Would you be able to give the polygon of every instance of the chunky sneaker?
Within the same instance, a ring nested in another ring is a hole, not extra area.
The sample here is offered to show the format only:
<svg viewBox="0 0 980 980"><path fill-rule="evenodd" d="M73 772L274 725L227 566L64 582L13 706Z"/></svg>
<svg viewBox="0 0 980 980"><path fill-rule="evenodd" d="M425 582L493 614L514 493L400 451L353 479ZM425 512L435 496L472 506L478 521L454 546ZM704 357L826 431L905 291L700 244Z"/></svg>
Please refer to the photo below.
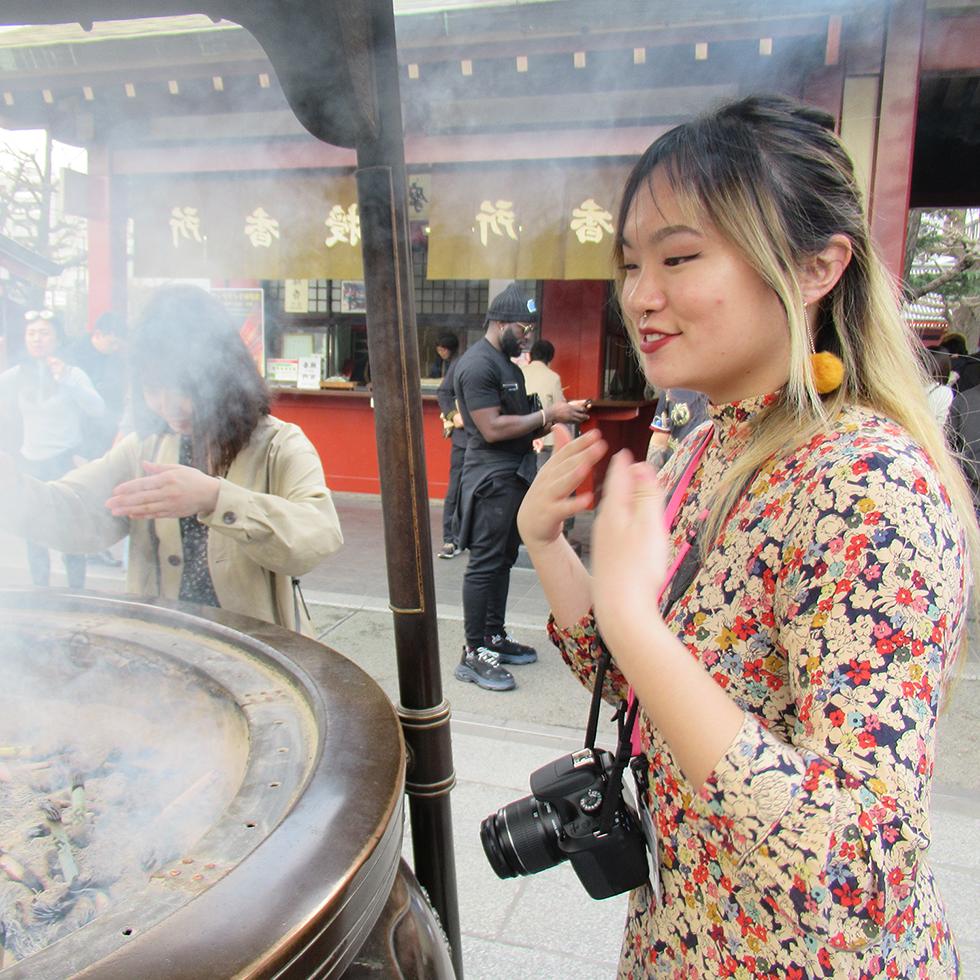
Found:
<svg viewBox="0 0 980 980"><path fill-rule="evenodd" d="M461 681L474 683L484 689L494 691L505 691L515 689L516 683L510 672L500 667L497 653L483 646L471 650L464 646L460 664L455 669L455 677Z"/></svg>
<svg viewBox="0 0 980 980"><path fill-rule="evenodd" d="M538 658L535 649L517 641L509 634L498 634L485 638L484 645L498 655L499 661L504 664L523 665L536 662Z"/></svg>
<svg viewBox="0 0 980 980"><path fill-rule="evenodd" d="M453 559L461 551L456 544L452 542L445 542L438 554L438 558L443 559Z"/></svg>

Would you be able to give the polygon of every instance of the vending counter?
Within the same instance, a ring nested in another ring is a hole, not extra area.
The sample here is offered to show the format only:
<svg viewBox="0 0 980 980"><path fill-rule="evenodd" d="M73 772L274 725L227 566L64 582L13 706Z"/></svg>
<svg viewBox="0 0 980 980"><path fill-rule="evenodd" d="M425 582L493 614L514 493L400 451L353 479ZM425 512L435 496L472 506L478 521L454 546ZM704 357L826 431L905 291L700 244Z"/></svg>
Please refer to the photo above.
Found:
<svg viewBox="0 0 980 980"><path fill-rule="evenodd" d="M274 387L273 414L302 428L320 454L328 485L333 491L380 494L374 421L375 406L369 388L305 390ZM602 401L593 402L590 419L582 430L599 427L613 451L628 447L638 459L645 456L654 403L645 401ZM429 498L443 499L447 487L450 459L450 440L443 438L438 404L434 392L423 391L422 398L424 442ZM605 470L604 462L597 474L597 487Z"/></svg>
<svg viewBox="0 0 980 980"><path fill-rule="evenodd" d="M332 490L379 494L380 489L374 419L375 409L371 391L367 388L306 390L273 387L273 414L280 419L297 424L302 428L320 455L328 485ZM441 499L445 494L448 480L450 444L443 436L438 404L434 395L424 391L422 396L424 441L429 494L432 499Z"/></svg>

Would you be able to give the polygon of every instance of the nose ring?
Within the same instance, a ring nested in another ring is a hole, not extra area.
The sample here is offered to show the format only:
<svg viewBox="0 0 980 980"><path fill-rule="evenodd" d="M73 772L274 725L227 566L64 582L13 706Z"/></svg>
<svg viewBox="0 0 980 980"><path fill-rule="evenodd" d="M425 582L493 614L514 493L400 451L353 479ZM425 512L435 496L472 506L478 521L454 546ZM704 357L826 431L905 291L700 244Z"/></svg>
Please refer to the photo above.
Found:
<svg viewBox="0 0 980 980"><path fill-rule="evenodd" d="M644 329L646 320L649 315L649 311L645 311L641 316L639 325L640 329Z"/></svg>

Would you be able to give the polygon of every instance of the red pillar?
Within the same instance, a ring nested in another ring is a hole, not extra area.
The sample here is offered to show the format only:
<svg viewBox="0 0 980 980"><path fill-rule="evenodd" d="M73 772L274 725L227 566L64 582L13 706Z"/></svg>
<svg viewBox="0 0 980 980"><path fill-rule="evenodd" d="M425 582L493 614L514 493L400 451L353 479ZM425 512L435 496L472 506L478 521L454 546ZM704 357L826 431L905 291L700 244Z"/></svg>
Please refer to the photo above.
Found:
<svg viewBox="0 0 980 980"><path fill-rule="evenodd" d="M551 367L561 376L567 399L585 398L596 399L601 398L604 345L604 312L607 301L607 285L606 281L574 280L547 280L543 285L540 335L554 344L556 353Z"/></svg>
<svg viewBox="0 0 980 980"><path fill-rule="evenodd" d="M925 17L925 0L898 0L891 8L888 18L883 63L878 131L870 205L872 233L886 264L896 279L902 275L910 193L920 69Z"/></svg>
<svg viewBox="0 0 980 980"><path fill-rule="evenodd" d="M127 298L126 280L127 276L126 233L127 207L124 183L121 178L114 177L111 171L111 155L107 146L99 144L90 148L88 156L89 177L88 226L88 258L89 274L88 295L89 327L101 314L110 311L126 316Z"/></svg>

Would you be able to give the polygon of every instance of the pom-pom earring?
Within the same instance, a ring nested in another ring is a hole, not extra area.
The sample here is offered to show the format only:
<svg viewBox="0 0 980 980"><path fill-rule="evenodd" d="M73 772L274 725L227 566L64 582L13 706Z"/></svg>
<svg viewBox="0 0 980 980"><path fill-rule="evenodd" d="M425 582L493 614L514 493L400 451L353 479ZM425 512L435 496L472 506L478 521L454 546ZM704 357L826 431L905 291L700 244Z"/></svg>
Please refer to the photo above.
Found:
<svg viewBox="0 0 980 980"><path fill-rule="evenodd" d="M844 365L840 358L828 351L815 352L814 340L808 329L807 334L811 351L810 359L812 377L816 391L822 395L835 391L842 384L844 377ZM806 303L803 307L804 321L808 326Z"/></svg>
<svg viewBox="0 0 980 980"><path fill-rule="evenodd" d="M810 354L811 370L816 391L822 395L835 391L842 384L844 377L844 366L842 361L831 352L821 351L822 352Z"/></svg>

